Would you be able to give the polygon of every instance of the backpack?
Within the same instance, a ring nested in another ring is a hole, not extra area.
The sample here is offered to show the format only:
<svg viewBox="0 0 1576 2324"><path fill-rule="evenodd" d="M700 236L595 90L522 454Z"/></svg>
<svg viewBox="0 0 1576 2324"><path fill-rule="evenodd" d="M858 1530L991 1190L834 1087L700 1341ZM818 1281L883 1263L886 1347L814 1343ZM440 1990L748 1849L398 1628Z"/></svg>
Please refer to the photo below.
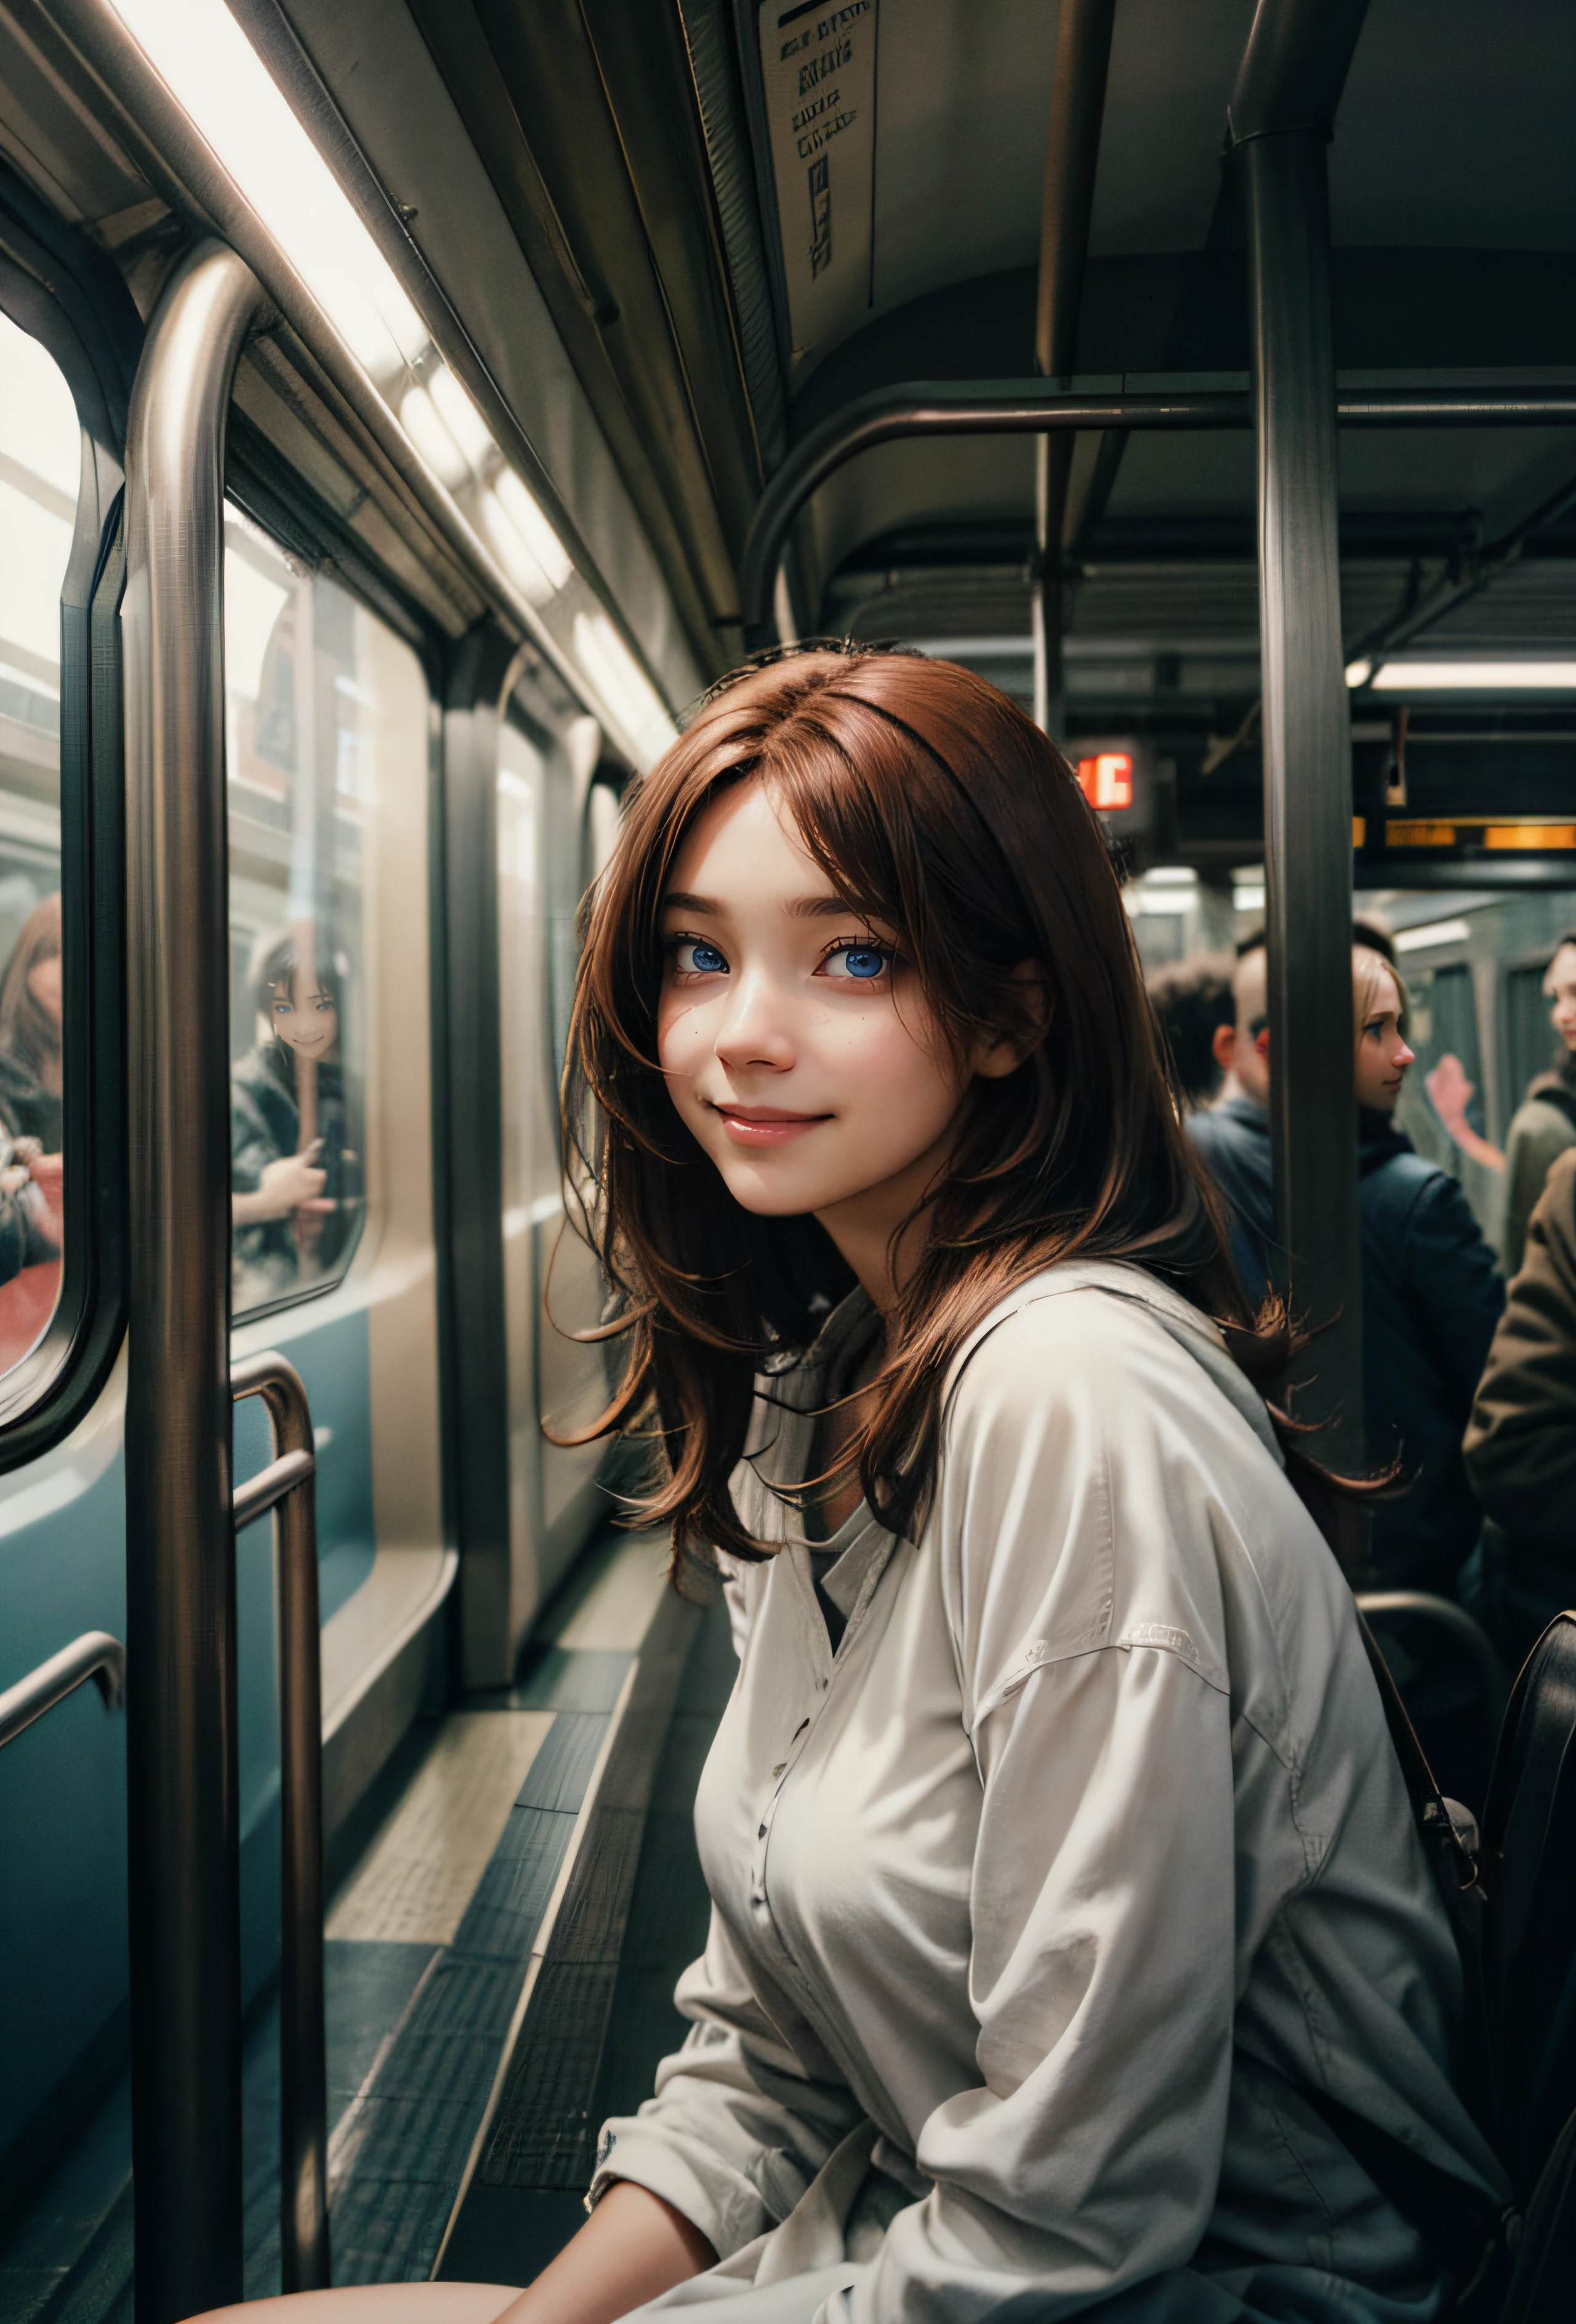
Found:
<svg viewBox="0 0 1576 2324"><path fill-rule="evenodd" d="M1358 1617L1422 1837L1452 1924L1462 1962L1469 2024L1468 2097L1510 2179L1511 2204L1496 2218L1488 2201L1322 2094L1306 2093L1388 2200L1451 2269L1461 2324L1567 2324L1576 2281L1576 1614L1562 1613L1546 1628L1518 1677L1504 1719L1479 1836L1472 1817L1442 1798L1377 1645Z"/></svg>

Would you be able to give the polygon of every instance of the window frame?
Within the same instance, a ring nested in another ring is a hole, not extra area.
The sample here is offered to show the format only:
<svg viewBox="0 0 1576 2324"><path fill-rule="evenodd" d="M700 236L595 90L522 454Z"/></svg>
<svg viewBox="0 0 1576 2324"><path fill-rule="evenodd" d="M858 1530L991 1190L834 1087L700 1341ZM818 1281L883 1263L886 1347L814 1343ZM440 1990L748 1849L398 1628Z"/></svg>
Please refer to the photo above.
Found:
<svg viewBox="0 0 1576 2324"><path fill-rule="evenodd" d="M84 446L76 530L60 599L60 817L62 925L62 1050L66 1084L63 1265L57 1309L39 1344L0 1379L0 1474L25 1465L62 1441L98 1397L117 1356L126 1321L129 1259L126 1195L125 780L119 610L125 574L120 493L127 410L144 333L128 290L111 262L46 206L9 164L0 161L0 309L52 357L74 398Z"/></svg>
<svg viewBox="0 0 1576 2324"><path fill-rule="evenodd" d="M224 500L258 530L283 557L292 558L306 567L315 585L322 581L336 588L413 654L427 691L430 714L440 697L434 693L432 656L412 633L409 623L391 619L388 608L369 602L367 591L359 589L338 570L284 537L275 519L260 517L227 473ZM231 1329L233 1333L345 1288L354 1279L366 1249L366 1235L374 1222L365 1207L362 1221L346 1262L338 1272L243 1307L235 1303L234 1225L231 1230ZM430 1019L429 1043L436 1047L436 1019ZM229 782L228 736L227 732L227 795ZM365 981L365 963L357 965L357 976ZM370 1124L363 1120L364 1139ZM226 721L229 715L227 687ZM231 554L227 541L223 555Z"/></svg>

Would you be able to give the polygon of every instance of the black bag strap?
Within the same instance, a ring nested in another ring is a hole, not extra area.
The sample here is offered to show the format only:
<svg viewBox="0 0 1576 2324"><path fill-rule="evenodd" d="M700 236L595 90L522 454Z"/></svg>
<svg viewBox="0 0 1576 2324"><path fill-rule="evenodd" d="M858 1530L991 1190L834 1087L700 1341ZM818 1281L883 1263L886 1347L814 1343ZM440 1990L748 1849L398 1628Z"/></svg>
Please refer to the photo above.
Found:
<svg viewBox="0 0 1576 2324"><path fill-rule="evenodd" d="M1475 1827L1469 1833L1451 1813L1423 1751L1389 1667L1360 1608L1357 1612L1359 1632L1372 1669L1420 1834L1449 1917L1461 1962L1466 2015L1468 2098L1480 2126L1488 2132L1491 2106L1490 2050L1484 1977L1483 1915L1486 1899L1479 1875L1479 1842Z"/></svg>

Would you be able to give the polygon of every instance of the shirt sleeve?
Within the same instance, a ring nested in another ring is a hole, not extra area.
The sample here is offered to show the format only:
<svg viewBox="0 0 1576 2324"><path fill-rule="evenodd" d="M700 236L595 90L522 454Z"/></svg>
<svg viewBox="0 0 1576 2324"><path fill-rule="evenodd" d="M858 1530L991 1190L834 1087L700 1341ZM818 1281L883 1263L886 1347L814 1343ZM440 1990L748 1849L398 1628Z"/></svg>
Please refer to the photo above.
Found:
<svg viewBox="0 0 1576 2324"><path fill-rule="evenodd" d="M1191 2259L1210 2218L1225 2140L1236 1994L1233 1750L1210 1526L1208 1462L1186 1443L1187 1412L1152 1401L1143 1344L1102 1346L1099 1333L1047 1371L1034 1348L999 1351L949 1444L953 1629L984 1794L972 1871L970 1991L979 2081L940 2106L923 2126L916 2157L933 2190L891 2223L878 2260L848 2297L856 2324L965 2324L1001 2311L1053 2319ZM1155 1583L1129 1586L1134 1558Z"/></svg>
<svg viewBox="0 0 1576 2324"><path fill-rule="evenodd" d="M842 2137L862 2119L862 2110L846 2084L817 2080L809 2075L760 2008L724 1924L714 1910L706 1953L681 1978L674 1999L693 2027L683 2046L658 2067L654 2095L634 2116L611 2120L602 2127L588 2209L616 2180L631 2180L666 2200L703 2234L724 2259L787 2217Z"/></svg>
<svg viewBox="0 0 1576 2324"><path fill-rule="evenodd" d="M602 2126L588 2209L616 2180L630 2180L662 2196L703 2233L724 2259L787 2217L840 2139L861 2119L861 2110L846 2084L817 2080L807 2071L763 2011L724 1923L714 1908L705 1952L681 1977L673 1999L692 2027L682 2047L658 2066L654 2097L634 2116L612 2119ZM752 1595L762 1569L719 1556L733 1645L741 1661L749 1629Z"/></svg>

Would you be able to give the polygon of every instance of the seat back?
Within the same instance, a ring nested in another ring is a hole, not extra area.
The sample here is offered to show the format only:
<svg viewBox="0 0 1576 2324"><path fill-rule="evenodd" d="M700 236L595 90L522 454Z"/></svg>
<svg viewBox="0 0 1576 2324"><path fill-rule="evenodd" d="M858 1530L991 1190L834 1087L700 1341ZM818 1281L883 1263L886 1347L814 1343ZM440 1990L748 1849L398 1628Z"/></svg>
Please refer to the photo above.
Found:
<svg viewBox="0 0 1576 2324"><path fill-rule="evenodd" d="M1482 1927L1484 2003L1497 2142L1521 2203L1526 2203L1576 2104L1576 1614L1562 1613L1545 1629L1517 1679L1506 1716L1489 1787L1483 1828L1485 1907Z"/></svg>

